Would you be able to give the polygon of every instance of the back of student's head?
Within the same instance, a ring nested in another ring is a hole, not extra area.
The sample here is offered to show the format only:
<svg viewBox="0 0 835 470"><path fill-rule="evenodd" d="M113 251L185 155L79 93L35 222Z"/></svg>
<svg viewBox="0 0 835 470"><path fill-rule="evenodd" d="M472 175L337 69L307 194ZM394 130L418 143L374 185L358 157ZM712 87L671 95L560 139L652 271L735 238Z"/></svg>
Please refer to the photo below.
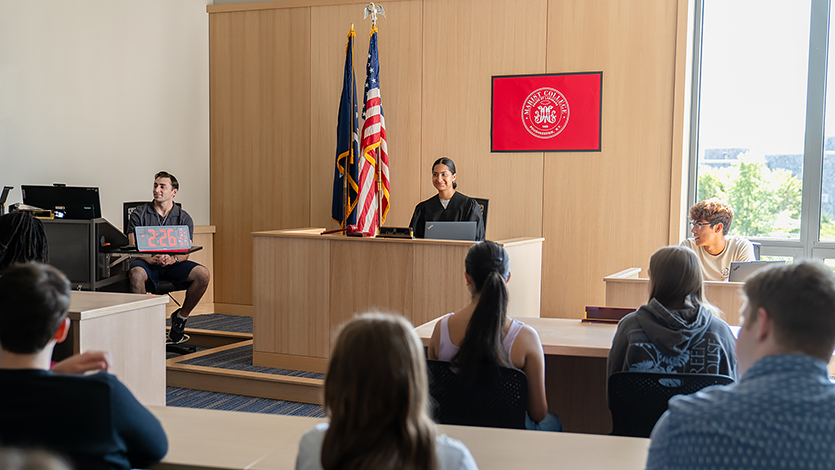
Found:
<svg viewBox="0 0 835 470"><path fill-rule="evenodd" d="M35 218L28 212L18 211L0 216L0 275L12 264L33 261L44 263L48 261L48 246L43 224L40 220Z"/></svg>
<svg viewBox="0 0 835 470"><path fill-rule="evenodd" d="M480 297L467 328L465 336L456 355L452 358L452 362L466 374L474 373L477 366L484 364L502 366L510 365L510 361L502 345L502 335L507 313L508 293L505 283L510 273L509 256L503 247L491 241L484 241L471 246L465 261L466 272L472 280L475 291Z"/></svg>
<svg viewBox="0 0 835 470"><path fill-rule="evenodd" d="M56 455L44 450L26 450L15 448L0 448L0 469L5 470L70 470L71 466L64 460Z"/></svg>
<svg viewBox="0 0 835 470"><path fill-rule="evenodd" d="M835 346L835 276L829 268L818 262L805 261L760 271L746 282L743 289L748 301L752 318L745 318L746 324L756 320L758 308L763 308L774 323L775 341L786 350L800 352L829 361Z"/></svg>
<svg viewBox="0 0 835 470"><path fill-rule="evenodd" d="M20 354L32 354L42 350L53 337L61 323L67 317L70 300L70 284L66 277L59 271L51 266L35 263L12 265L0 278L0 348L10 352Z"/></svg>
<svg viewBox="0 0 835 470"><path fill-rule="evenodd" d="M650 286L650 299L655 299L669 309L676 309L688 306L697 306L706 302L703 295L704 289L703 276L697 255L691 248L675 245L661 248L652 255L649 268Z"/></svg>
<svg viewBox="0 0 835 470"><path fill-rule="evenodd" d="M428 385L423 347L411 324L402 317L377 313L359 315L342 328L332 352L324 387L326 411L331 421L323 442L321 460L324 469L437 469L434 426L427 414Z"/></svg>

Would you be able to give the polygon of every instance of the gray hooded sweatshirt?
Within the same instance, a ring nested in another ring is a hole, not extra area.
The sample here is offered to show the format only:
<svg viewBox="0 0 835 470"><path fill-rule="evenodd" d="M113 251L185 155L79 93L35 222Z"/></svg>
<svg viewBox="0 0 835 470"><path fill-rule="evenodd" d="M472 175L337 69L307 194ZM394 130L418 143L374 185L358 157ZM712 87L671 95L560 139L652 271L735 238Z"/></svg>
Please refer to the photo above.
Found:
<svg viewBox="0 0 835 470"><path fill-rule="evenodd" d="M608 376L621 371L657 372L662 373L699 373L727 375L737 380L737 363L735 353L735 338L726 322L716 317L704 306L692 307L679 310L669 310L653 298L650 303L625 316L619 323L608 358Z"/></svg>

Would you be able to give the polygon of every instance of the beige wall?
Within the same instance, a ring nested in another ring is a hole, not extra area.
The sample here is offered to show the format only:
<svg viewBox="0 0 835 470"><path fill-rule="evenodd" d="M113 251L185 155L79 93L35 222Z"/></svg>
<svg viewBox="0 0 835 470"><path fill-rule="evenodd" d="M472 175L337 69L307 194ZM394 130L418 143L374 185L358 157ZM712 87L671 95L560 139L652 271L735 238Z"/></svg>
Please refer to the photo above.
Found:
<svg viewBox="0 0 835 470"><path fill-rule="evenodd" d="M205 8L212 0L146 0L139 2L96 0L51 1L47 0L0 0L0 185L16 186L8 202L21 202L20 184L63 184L100 187L104 216L121 228L123 201L150 200L153 174L163 168L177 175L183 188L177 197L199 225L209 223L208 40L208 20Z"/></svg>
<svg viewBox="0 0 835 470"><path fill-rule="evenodd" d="M630 266L645 267L652 252L676 238L681 203L681 157L688 0L613 1L609 0L406 0L384 3L388 17L379 20L382 101L387 121L392 178L392 208L386 225L406 226L416 203L435 194L430 179L430 163L443 154L456 160L460 192L491 199L487 237L493 239L529 236L545 236L542 282L542 316L581 317L584 306L604 304L604 276ZM246 313L251 302L251 231L309 226L335 226L330 217L336 122L346 34L352 22L357 32L355 68L361 91L370 24L362 19L363 0L286 0L282 1L210 7L212 224L216 225L216 303L218 311ZM603 71L602 152L493 154L489 151L491 75L570 72Z"/></svg>

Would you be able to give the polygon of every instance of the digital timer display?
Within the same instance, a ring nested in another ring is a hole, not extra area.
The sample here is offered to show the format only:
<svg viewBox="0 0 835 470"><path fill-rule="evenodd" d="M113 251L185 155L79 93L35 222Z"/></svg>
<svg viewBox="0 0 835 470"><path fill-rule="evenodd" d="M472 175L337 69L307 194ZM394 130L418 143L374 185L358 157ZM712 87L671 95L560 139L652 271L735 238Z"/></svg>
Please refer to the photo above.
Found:
<svg viewBox="0 0 835 470"><path fill-rule="evenodd" d="M169 252L188 251L191 247L191 239L188 226L183 225L181 226L141 226L135 227L136 242L137 250L141 252Z"/></svg>

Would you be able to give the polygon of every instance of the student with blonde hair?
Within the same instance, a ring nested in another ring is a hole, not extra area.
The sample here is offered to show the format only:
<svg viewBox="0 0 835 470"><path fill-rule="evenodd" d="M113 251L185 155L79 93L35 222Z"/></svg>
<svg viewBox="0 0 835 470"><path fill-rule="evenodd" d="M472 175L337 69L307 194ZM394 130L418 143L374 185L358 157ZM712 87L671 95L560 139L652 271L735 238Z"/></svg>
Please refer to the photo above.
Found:
<svg viewBox="0 0 835 470"><path fill-rule="evenodd" d="M438 433L427 413L428 383L422 345L411 324L401 317L387 314L371 313L357 316L342 328L332 352L324 386L324 407L330 422L317 425L302 437L296 463L296 469L343 469L390 469L421 470L478 469L470 451L460 442Z"/></svg>

